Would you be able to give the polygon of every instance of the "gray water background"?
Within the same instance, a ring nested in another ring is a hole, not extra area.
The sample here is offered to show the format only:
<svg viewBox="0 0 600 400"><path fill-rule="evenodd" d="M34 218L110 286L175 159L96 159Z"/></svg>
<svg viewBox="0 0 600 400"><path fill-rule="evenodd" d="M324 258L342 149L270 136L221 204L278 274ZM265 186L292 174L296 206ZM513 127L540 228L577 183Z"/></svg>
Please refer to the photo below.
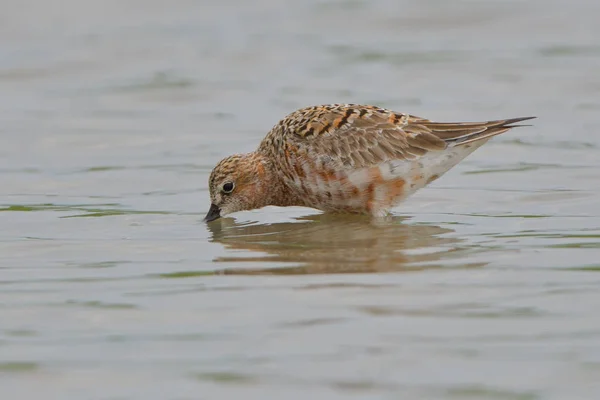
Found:
<svg viewBox="0 0 600 400"><path fill-rule="evenodd" d="M0 385L1 399L350 399L600 399L600 2L594 0L466 1L317 1L5 0L0 11ZM534 115L533 127L517 129L493 140L439 180L397 208L393 222L379 227L359 218L324 216L315 210L270 208L238 214L208 226L201 221L209 205L207 181L211 168L225 155L253 150L278 119L299 107L330 102L369 103L437 120L477 120Z"/></svg>

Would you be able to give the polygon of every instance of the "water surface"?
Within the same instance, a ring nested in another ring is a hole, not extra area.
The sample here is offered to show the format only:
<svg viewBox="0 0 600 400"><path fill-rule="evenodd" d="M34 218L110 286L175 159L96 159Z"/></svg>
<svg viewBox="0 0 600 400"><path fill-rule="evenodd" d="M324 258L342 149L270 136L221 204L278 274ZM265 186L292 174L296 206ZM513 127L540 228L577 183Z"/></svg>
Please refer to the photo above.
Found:
<svg viewBox="0 0 600 400"><path fill-rule="evenodd" d="M597 1L440 1L205 1L5 1L0 18L0 382L3 398L176 399L268 398L453 399L596 399L600 393L600 30ZM358 217L326 216L310 208L268 208L227 217L207 226L201 220L209 206L207 181L211 168L225 155L252 150L282 116L302 106L332 102L371 103L437 120L478 120L535 115L534 127L517 129L492 140L439 180L397 208L394 218L380 225Z"/></svg>

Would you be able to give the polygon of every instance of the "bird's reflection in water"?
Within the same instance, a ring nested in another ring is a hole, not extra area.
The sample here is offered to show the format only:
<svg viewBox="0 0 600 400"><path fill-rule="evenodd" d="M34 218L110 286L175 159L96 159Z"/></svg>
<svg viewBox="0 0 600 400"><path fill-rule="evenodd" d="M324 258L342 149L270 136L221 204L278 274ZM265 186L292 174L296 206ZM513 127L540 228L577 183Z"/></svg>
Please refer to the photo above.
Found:
<svg viewBox="0 0 600 400"><path fill-rule="evenodd" d="M217 272L227 274L300 274L384 272L403 271L441 267L441 259L459 255L461 240L447 235L454 230L431 225L408 224L405 217L390 217L382 221L375 222L363 216L321 214L298 218L293 222L265 224L241 224L230 218L224 218L208 225L213 242L222 243L228 250L246 250L257 254L231 255L215 258L215 262L233 263L258 262L265 265L258 268L228 267Z"/></svg>

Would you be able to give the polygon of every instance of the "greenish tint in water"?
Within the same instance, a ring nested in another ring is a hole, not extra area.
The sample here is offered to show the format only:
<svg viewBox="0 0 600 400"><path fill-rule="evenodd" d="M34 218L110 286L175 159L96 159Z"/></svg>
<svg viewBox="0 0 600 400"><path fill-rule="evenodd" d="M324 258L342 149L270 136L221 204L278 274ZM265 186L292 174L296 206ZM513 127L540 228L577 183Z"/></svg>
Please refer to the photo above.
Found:
<svg viewBox="0 0 600 400"><path fill-rule="evenodd" d="M38 211L83 212L83 214L64 216L59 217L62 218L91 217L98 217L119 215L140 214L169 214L169 212L161 211L124 210L111 208L107 209L101 208L96 208L99 206L115 206L120 204L108 203L110 204L96 204L92 206L80 204L76 205L60 205L49 203L48 204L26 205L11 205L0 208L0 211L27 212Z"/></svg>
<svg viewBox="0 0 600 400"><path fill-rule="evenodd" d="M455 2L443 1L251 1L201 2L39 0L3 3L0 42L0 382L2 399L325 399L545 399L597 399L600 392L600 184L600 79L600 29L597 0L555 0ZM536 115L532 125L496 137L448 173L398 207L392 218L376 222L364 217L324 215L312 209L271 207L202 223L209 202L207 184L212 166L229 154L252 151L280 118L299 107L333 102L370 103L438 121L474 121Z"/></svg>
<svg viewBox="0 0 600 400"><path fill-rule="evenodd" d="M470 399L468 398L477 399L502 400L537 400L543 398L534 393L522 393L506 391L483 387L474 387L466 387L453 389L448 391L449 398Z"/></svg>
<svg viewBox="0 0 600 400"><path fill-rule="evenodd" d="M208 271L180 271L178 272L168 273L157 275L161 278L177 279L182 278L186 278L204 276L214 275L215 273L216 272Z"/></svg>
<svg viewBox="0 0 600 400"><path fill-rule="evenodd" d="M83 307L92 308L115 309L134 309L138 307L134 304L120 303L106 303L98 301L90 301L84 302L72 300L69 300L64 303L67 305Z"/></svg>
<svg viewBox="0 0 600 400"><path fill-rule="evenodd" d="M211 373L197 374L196 379L203 381L210 381L221 384L232 385L241 385L258 384L259 380L255 377L248 375L241 374L230 372L213 372Z"/></svg>
<svg viewBox="0 0 600 400"><path fill-rule="evenodd" d="M13 362L0 362L0 373L13 373L11 374L25 373L35 371L39 368L39 364L32 362L21 362L15 361Z"/></svg>

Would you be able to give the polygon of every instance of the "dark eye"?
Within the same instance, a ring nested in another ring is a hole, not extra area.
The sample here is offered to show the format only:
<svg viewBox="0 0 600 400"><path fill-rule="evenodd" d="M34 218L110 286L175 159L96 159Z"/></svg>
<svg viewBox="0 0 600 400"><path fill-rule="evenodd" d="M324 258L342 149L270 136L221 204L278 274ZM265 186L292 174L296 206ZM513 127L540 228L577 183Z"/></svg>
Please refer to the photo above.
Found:
<svg viewBox="0 0 600 400"><path fill-rule="evenodd" d="M233 191L235 186L233 182L225 182L222 187L222 191L227 194L232 192Z"/></svg>

